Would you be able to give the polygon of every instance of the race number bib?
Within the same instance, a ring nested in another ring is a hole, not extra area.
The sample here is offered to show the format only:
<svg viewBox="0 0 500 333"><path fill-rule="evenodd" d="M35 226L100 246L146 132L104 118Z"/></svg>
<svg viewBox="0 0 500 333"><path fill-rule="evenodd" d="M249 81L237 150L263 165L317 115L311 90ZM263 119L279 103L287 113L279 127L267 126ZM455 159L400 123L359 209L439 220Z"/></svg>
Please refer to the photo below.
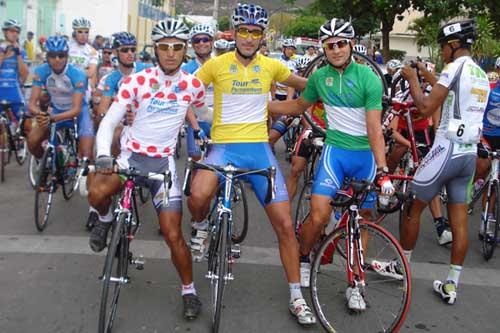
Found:
<svg viewBox="0 0 500 333"><path fill-rule="evenodd" d="M447 138L453 142L461 144L471 144L479 142L482 129L482 121L466 121L459 119L450 118L447 131Z"/></svg>

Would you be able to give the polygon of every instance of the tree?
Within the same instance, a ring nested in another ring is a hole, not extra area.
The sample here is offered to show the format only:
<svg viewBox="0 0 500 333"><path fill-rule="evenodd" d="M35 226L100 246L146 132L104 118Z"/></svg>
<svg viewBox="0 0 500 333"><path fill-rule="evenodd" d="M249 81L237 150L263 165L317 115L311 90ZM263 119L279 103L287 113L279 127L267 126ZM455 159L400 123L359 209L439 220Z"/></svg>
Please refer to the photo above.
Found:
<svg viewBox="0 0 500 333"><path fill-rule="evenodd" d="M221 16L218 21L218 29L221 31L225 31L230 29L230 20L229 16Z"/></svg>
<svg viewBox="0 0 500 333"><path fill-rule="evenodd" d="M271 15L269 24L270 28L274 30L278 36L283 34L286 28L291 25L294 20L295 20L296 16L294 15L282 12L281 12Z"/></svg>
<svg viewBox="0 0 500 333"><path fill-rule="evenodd" d="M437 37L439 30L440 24L436 20L432 19L428 16L424 16L414 20L409 26L407 30L414 32L416 37L416 42L418 50L421 51L422 47L428 47L430 61L436 64L440 64L440 50L439 46L437 42Z"/></svg>
<svg viewBox="0 0 500 333"><path fill-rule="evenodd" d="M320 26L327 20L321 16L299 16L288 25L283 33L287 36L291 36L316 38L318 37L318 33Z"/></svg>

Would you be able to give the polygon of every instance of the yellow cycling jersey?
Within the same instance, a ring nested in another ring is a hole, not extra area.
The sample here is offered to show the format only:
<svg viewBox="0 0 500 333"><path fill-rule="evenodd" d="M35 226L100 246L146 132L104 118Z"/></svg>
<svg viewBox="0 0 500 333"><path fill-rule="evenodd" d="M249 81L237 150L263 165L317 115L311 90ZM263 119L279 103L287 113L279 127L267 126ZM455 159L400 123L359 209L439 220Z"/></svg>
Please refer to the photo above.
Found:
<svg viewBox="0 0 500 333"><path fill-rule="evenodd" d="M280 61L257 54L250 64L245 67L237 60L235 52L230 52L208 60L195 75L206 85L213 84L214 90L214 114L211 132L212 142L217 143L262 142L268 142L268 129L267 125L268 113L267 105L269 100L269 92L273 81L283 82L289 78L291 71L284 65Z"/></svg>

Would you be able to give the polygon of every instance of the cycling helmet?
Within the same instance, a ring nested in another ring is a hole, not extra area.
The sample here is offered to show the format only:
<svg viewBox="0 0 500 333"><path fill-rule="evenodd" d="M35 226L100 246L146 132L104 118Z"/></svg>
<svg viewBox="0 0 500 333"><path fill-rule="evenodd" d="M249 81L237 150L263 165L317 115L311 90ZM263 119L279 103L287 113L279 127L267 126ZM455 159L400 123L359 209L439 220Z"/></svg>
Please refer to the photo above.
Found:
<svg viewBox="0 0 500 333"><path fill-rule="evenodd" d="M72 26L73 30L80 29L90 29L91 27L91 22L85 18L81 17L79 18L77 18L72 21Z"/></svg>
<svg viewBox="0 0 500 333"><path fill-rule="evenodd" d="M262 27L264 29L266 29L269 23L268 14L266 10L262 7L258 5L250 4L238 4L233 13L231 19L232 24L235 28L242 24L254 25Z"/></svg>
<svg viewBox="0 0 500 333"><path fill-rule="evenodd" d="M282 46L283 48L290 47L296 48L295 44L293 40L294 39L286 39L282 42Z"/></svg>
<svg viewBox="0 0 500 333"><path fill-rule="evenodd" d="M177 19L171 18L167 18L167 19L159 21L155 25L152 30L152 34L151 36L153 41L155 42L163 38L177 38L186 41L189 39L189 29L187 25L182 21Z"/></svg>
<svg viewBox="0 0 500 333"><path fill-rule="evenodd" d="M400 60L396 59L392 59L388 61L386 65L388 69L397 70L403 67L402 62Z"/></svg>
<svg viewBox="0 0 500 333"><path fill-rule="evenodd" d="M105 50L103 49L113 49L112 43L110 41L106 41L101 48L101 49Z"/></svg>
<svg viewBox="0 0 500 333"><path fill-rule="evenodd" d="M69 50L68 42L67 41L64 37L60 36L51 36L46 40L45 44L45 48L47 52L68 52Z"/></svg>
<svg viewBox="0 0 500 333"><path fill-rule="evenodd" d="M227 40L223 39L219 39L214 42L214 48L218 50L229 50L230 48L230 44Z"/></svg>
<svg viewBox="0 0 500 333"><path fill-rule="evenodd" d="M138 44L137 43L135 36L129 32L123 31L124 32L119 32L112 35L112 48L116 49L120 47L121 46L130 45L134 46Z"/></svg>
<svg viewBox="0 0 500 333"><path fill-rule="evenodd" d="M311 62L312 58L306 56L302 56L296 60L296 69L299 70L304 70L306 67L307 69L308 64Z"/></svg>
<svg viewBox="0 0 500 333"><path fill-rule="evenodd" d="M499 56L496 60L495 64L495 68L496 68L500 69L500 58Z"/></svg>
<svg viewBox="0 0 500 333"><path fill-rule="evenodd" d="M358 53L365 55L367 55L367 49L364 45L360 44L356 44L355 46L354 44L353 50Z"/></svg>
<svg viewBox="0 0 500 333"><path fill-rule="evenodd" d="M212 27L210 25L206 24L195 24L191 29L189 35L189 39L191 39L196 36L201 34L205 34L212 38L214 37L214 31Z"/></svg>
<svg viewBox="0 0 500 333"><path fill-rule="evenodd" d="M470 19L468 20L448 23L441 27L439 30L437 41L440 44L444 43L449 41L458 39L463 44L471 45L477 37L476 23L474 19Z"/></svg>
<svg viewBox="0 0 500 333"><path fill-rule="evenodd" d="M350 22L347 22L342 19L334 18L322 25L319 32L321 42L322 42L329 38L334 36L348 38L346 39L351 39L355 37L355 32Z"/></svg>
<svg viewBox="0 0 500 333"><path fill-rule="evenodd" d="M2 30L6 30L13 29L17 30L19 33L21 30L21 25L17 20L11 19L9 19L5 21L2 26Z"/></svg>

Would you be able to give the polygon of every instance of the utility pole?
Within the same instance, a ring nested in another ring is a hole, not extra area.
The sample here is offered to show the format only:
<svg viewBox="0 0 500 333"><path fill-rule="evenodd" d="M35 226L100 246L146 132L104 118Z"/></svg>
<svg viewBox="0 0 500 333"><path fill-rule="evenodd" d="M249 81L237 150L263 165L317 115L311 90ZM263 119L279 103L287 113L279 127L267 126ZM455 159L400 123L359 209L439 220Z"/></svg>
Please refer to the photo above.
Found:
<svg viewBox="0 0 500 333"><path fill-rule="evenodd" d="M213 17L213 18L215 21L217 25L218 18L219 4L219 0L214 0Z"/></svg>

